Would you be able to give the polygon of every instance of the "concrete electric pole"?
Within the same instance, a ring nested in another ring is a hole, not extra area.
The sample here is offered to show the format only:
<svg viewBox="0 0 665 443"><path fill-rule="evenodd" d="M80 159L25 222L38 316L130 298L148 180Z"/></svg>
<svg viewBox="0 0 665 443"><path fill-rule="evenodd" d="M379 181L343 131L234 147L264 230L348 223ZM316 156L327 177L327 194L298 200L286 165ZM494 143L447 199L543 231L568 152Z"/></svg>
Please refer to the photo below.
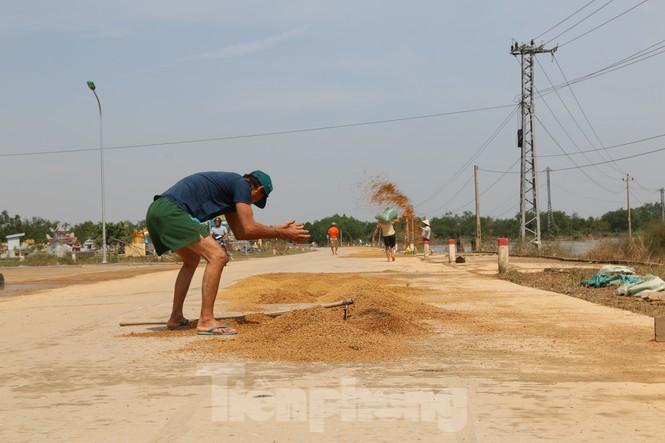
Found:
<svg viewBox="0 0 665 443"><path fill-rule="evenodd" d="M629 243L631 247L633 245L632 232L631 208L630 205L630 187L629 185L631 180L634 180L627 174L626 178L624 180L626 181L627 203L628 226L628 233Z"/></svg>
<svg viewBox="0 0 665 443"><path fill-rule="evenodd" d="M511 47L511 54L520 58L521 68L521 126L518 132L518 146L521 150L521 165L520 172L521 176L520 191L520 234L522 242L530 242L540 249L541 241L540 216L538 208L538 190L536 156L534 128L535 113L533 96L534 92L534 55L540 53L554 53L557 48L545 49L543 45L536 46L533 40L528 44L519 44L515 42Z"/></svg>
<svg viewBox="0 0 665 443"><path fill-rule="evenodd" d="M474 252L480 252L482 248L481 247L482 242L481 233L481 226L480 213L479 200L478 177L478 166L474 164L475 195L476 222L476 230L475 245Z"/></svg>
<svg viewBox="0 0 665 443"><path fill-rule="evenodd" d="M547 221L548 235L552 236L553 217L551 201L551 192L550 177L550 173L551 169L547 166L546 171L547 197Z"/></svg>
<svg viewBox="0 0 665 443"><path fill-rule="evenodd" d="M658 191L660 191L661 209L661 219L664 224L665 222L665 189L663 188L662 188Z"/></svg>

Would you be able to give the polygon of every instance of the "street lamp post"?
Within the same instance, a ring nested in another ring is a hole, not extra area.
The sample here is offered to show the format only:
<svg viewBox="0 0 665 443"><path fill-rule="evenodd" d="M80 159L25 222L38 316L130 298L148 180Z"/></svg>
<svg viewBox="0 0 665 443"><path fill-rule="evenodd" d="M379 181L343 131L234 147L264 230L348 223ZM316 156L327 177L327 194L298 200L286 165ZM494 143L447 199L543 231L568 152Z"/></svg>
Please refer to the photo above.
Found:
<svg viewBox="0 0 665 443"><path fill-rule="evenodd" d="M100 101L96 92L96 87L93 81L87 81L87 84L94 94L98 104L100 121L100 166L101 188L101 206L102 228L102 263L107 264L107 248L106 235L105 212L105 197L104 174L104 161L103 138L102 109Z"/></svg>

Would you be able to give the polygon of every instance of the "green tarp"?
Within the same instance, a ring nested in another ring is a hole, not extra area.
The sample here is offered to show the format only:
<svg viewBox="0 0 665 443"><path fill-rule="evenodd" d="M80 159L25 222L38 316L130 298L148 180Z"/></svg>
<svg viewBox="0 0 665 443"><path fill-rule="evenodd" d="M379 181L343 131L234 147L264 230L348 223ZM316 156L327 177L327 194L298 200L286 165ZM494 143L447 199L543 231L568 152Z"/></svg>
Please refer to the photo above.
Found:
<svg viewBox="0 0 665 443"><path fill-rule="evenodd" d="M595 275L589 280L582 280L581 285L585 286L598 287L596 288L626 283L632 284L637 283L644 281L641 277L636 277L624 274L619 274L611 275L599 273Z"/></svg>

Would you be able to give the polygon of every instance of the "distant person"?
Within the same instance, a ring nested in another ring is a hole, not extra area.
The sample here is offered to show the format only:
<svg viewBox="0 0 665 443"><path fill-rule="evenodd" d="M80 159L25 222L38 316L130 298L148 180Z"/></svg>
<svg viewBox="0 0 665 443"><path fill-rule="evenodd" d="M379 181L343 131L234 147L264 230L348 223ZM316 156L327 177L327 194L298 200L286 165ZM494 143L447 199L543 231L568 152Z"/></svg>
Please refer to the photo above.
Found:
<svg viewBox="0 0 665 443"><path fill-rule="evenodd" d="M389 221L385 221L379 220L376 227L372 237L372 244L376 236L380 229L382 231L385 248L386 257L388 262L395 261L395 244L396 246L395 230L393 225L395 222L399 222L399 219L396 217Z"/></svg>
<svg viewBox="0 0 665 443"><path fill-rule="evenodd" d="M232 257L228 250L227 245L229 238L228 230L222 223L221 217L215 217L213 221L213 225L210 230L210 234L224 250L228 257L229 262L232 258Z"/></svg>
<svg viewBox="0 0 665 443"><path fill-rule="evenodd" d="M210 232L213 237L217 237L221 238L228 239L228 231L226 227L222 224L222 221L220 217L215 217L213 221L213 225L210 230Z"/></svg>
<svg viewBox="0 0 665 443"><path fill-rule="evenodd" d="M161 194L156 196L147 211L146 220L149 233L158 255L162 255L169 250L173 251L184 261L175 282L172 312L167 322L168 329L184 328L190 322L184 317L183 306L191 281L201 259L207 261L202 281L202 303L197 327L199 335L229 335L237 333L234 329L216 320L213 311L222 272L229 257L210 235L207 227L200 223L209 220L219 214L224 214L229 225L237 239L280 238L301 242L309 240L308 231L293 219L273 227L258 223L253 216L252 204L263 209L273 188L270 176L259 170L244 175L230 172L201 172L185 177Z"/></svg>
<svg viewBox="0 0 665 443"><path fill-rule="evenodd" d="M432 253L430 247L430 241L431 231L430 222L426 218L421 221L422 240L423 242L423 255L425 259Z"/></svg>
<svg viewBox="0 0 665 443"><path fill-rule="evenodd" d="M327 232L329 243L331 249L332 255L338 255L337 253L339 245L339 230L336 225L336 222L332 222L331 226Z"/></svg>

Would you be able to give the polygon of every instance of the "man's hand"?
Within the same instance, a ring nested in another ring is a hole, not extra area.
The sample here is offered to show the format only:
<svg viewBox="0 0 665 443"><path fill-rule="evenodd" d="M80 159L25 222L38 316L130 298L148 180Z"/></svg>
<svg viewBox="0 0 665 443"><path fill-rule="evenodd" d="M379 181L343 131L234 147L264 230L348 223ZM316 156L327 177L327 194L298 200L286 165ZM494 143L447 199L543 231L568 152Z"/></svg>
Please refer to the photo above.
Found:
<svg viewBox="0 0 665 443"><path fill-rule="evenodd" d="M297 224L294 219L289 221L283 222L275 227L279 229L284 230L287 238L297 243L303 243L310 239L309 231L305 230L303 224Z"/></svg>
<svg viewBox="0 0 665 443"><path fill-rule="evenodd" d="M304 229L304 225L300 224L296 224L295 220L284 222L276 226L269 226L259 223L254 220L253 213L251 206L245 203L238 202L236 205L236 212L226 214L227 220L237 240L251 240L261 238L265 239L276 238L285 238L298 243L303 243L308 241L310 237L308 231Z"/></svg>
<svg viewBox="0 0 665 443"><path fill-rule="evenodd" d="M295 224L295 220L289 220L291 221L287 221L273 227L275 227L281 229L285 229L294 224Z"/></svg>

